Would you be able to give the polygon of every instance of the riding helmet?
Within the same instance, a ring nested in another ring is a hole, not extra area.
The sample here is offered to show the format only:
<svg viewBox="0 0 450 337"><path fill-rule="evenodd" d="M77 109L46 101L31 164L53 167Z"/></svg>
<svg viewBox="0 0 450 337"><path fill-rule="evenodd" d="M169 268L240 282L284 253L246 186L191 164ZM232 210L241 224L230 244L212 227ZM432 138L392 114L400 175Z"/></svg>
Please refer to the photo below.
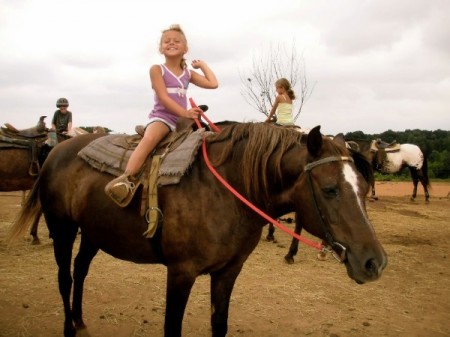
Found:
<svg viewBox="0 0 450 337"><path fill-rule="evenodd" d="M61 107L65 107L69 106L69 103L67 99L65 98L59 98L56 103L56 107L60 108Z"/></svg>

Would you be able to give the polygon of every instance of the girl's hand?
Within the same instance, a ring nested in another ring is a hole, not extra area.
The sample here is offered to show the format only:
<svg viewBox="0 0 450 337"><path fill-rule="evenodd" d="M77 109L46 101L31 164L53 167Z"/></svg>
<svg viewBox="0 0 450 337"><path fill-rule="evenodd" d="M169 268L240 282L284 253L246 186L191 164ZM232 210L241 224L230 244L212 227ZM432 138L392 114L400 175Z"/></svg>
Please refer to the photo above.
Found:
<svg viewBox="0 0 450 337"><path fill-rule="evenodd" d="M192 108L188 110L187 110L185 117L193 119L197 119L202 111L200 108Z"/></svg>
<svg viewBox="0 0 450 337"><path fill-rule="evenodd" d="M202 65L206 64L203 61L196 59L191 62L191 66L195 69L200 69Z"/></svg>

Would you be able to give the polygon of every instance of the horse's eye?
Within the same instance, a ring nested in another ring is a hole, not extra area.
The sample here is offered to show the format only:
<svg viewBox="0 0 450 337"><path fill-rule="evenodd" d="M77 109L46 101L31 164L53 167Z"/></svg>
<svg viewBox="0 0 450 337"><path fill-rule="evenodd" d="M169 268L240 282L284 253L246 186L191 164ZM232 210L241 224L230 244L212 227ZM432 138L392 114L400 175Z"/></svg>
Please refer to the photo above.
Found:
<svg viewBox="0 0 450 337"><path fill-rule="evenodd" d="M327 188L322 188L322 191L325 197L328 198L334 198L338 197L338 189L334 187L325 187Z"/></svg>

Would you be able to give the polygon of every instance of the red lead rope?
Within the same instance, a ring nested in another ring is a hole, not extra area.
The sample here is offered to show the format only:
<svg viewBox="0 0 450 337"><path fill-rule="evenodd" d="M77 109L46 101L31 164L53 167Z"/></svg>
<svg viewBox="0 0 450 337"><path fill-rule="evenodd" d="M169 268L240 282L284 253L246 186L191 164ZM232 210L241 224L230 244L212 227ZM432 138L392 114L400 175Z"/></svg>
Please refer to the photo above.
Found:
<svg viewBox="0 0 450 337"><path fill-rule="evenodd" d="M202 150L205 162L207 166L213 174L226 188L251 209L268 221L281 230L287 233L298 240L314 248L321 250L324 248L322 244L314 242L313 241L303 237L286 227L263 212L251 203L223 179L210 162L207 153L206 144L206 140L203 136ZM220 133L220 129L209 120L204 113L201 113L201 116L205 118L213 130ZM192 98L188 98L192 107L196 108L198 107L195 103ZM202 128L202 127L198 119L195 119L198 128Z"/></svg>

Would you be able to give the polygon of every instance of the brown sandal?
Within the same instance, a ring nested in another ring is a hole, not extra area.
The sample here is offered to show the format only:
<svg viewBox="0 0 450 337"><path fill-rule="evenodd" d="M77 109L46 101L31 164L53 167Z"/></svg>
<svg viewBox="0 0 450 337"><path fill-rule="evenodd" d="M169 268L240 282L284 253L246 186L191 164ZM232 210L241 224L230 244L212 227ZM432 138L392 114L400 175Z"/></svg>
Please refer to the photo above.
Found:
<svg viewBox="0 0 450 337"><path fill-rule="evenodd" d="M126 207L131 201L134 194L136 187L135 183L131 182L129 179L129 174L125 173L120 176L114 179L108 183L105 187L105 192L115 203L121 207Z"/></svg>

